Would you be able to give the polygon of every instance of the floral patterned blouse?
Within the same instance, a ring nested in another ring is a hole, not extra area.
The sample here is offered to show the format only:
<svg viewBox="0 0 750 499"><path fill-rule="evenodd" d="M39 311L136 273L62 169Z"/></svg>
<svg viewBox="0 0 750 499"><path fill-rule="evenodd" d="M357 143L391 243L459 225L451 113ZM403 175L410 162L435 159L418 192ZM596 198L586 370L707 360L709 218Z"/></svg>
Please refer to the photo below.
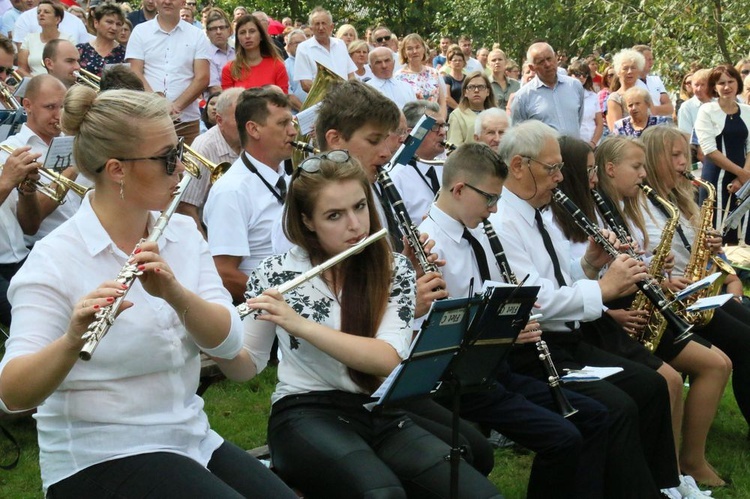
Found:
<svg viewBox="0 0 750 499"><path fill-rule="evenodd" d="M649 127L661 124L667 124L671 121L667 117L661 116L649 116L646 126L642 129L636 130L633 125L632 118L629 116L615 121L613 134L635 137L640 137L644 130Z"/></svg>
<svg viewBox="0 0 750 499"><path fill-rule="evenodd" d="M85 70L98 76L101 76L104 66L108 64L116 64L123 63L126 51L125 46L121 45L116 46L106 57L102 57L90 43L83 43L76 45L80 55L80 66Z"/></svg>
<svg viewBox="0 0 750 499"><path fill-rule="evenodd" d="M277 335L281 361L277 373L279 381L272 397L273 403L288 395L321 391L339 390L351 393L362 393L361 389L351 380L345 365L307 342L288 333L283 329L268 321L254 320L249 315L245 320L245 347L250 354L259 373L267 364L274 339ZM408 259L399 254L394 254L394 267L390 295L384 316L375 337L391 345L402 359L407 355L412 335L413 315L415 306L416 280L415 273ZM321 277L317 276L284 295L286 302L303 317L338 330L341 326L341 305L338 296L334 296ZM251 298L259 295L266 289L275 288L312 268L307 252L296 246L286 253L272 256L262 261L249 277L245 298Z"/></svg>
<svg viewBox="0 0 750 499"><path fill-rule="evenodd" d="M426 100L432 102L438 102L440 93L440 89L443 84L438 73L434 68L427 66L423 66L422 71L418 73L412 73L406 65L399 69L395 75L396 79L409 83L416 93L417 99L422 100Z"/></svg>

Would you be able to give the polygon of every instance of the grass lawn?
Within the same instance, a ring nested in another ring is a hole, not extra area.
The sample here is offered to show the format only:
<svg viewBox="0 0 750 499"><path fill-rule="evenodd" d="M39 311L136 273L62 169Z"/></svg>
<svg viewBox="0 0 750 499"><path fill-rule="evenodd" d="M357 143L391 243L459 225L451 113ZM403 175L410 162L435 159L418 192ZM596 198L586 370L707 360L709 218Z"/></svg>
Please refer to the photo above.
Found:
<svg viewBox="0 0 750 499"><path fill-rule="evenodd" d="M244 448L252 448L262 445L265 441L266 426L270 397L275 380L275 370L269 369L253 381L242 384L223 382L214 385L205 393L206 407L212 426L223 436ZM750 442L746 441L747 426L739 412L730 388L728 388L709 436L708 454L710 462L719 470L720 474L733 480L733 487L714 491L713 497L724 499L750 498ZM0 471L0 498L21 499L42 498L38 464L38 454L34 421L27 417L21 420L3 423L21 442L22 454L19 466L13 471ZM496 461L491 478L508 499L521 499L525 497L526 485L533 455L506 450L497 450ZM0 442L0 462L7 462L6 457L10 451L4 440Z"/></svg>

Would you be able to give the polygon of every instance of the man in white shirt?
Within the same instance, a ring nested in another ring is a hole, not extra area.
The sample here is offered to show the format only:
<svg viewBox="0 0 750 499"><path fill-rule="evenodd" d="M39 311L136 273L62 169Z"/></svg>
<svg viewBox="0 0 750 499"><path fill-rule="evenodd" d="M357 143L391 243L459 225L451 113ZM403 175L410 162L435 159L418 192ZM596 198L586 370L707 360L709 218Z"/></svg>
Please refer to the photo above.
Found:
<svg viewBox="0 0 750 499"><path fill-rule="evenodd" d="M19 49L28 34L33 33L41 32L42 30L37 20L37 9L36 6L25 11L16 19L13 31L13 41ZM66 11L62 20L58 26L59 31L71 35L76 39L77 43L87 43L95 38L93 35L89 34L83 22L77 17Z"/></svg>
<svg viewBox="0 0 750 499"><path fill-rule="evenodd" d="M674 111L674 107L667 92L664 84L659 76L649 74L653 66L654 60L651 48L646 45L637 45L632 48L641 53L644 57L646 61L642 76L636 81L636 85L647 89L651 95L652 101L651 114L658 116L666 116L671 118Z"/></svg>
<svg viewBox="0 0 750 499"><path fill-rule="evenodd" d="M692 77L692 86L694 94L692 97L683 103L679 110L678 117L678 126L680 130L692 137L696 118L700 107L704 103L709 102L713 100L708 91L708 80L712 69L702 69L695 72Z"/></svg>
<svg viewBox="0 0 750 499"><path fill-rule="evenodd" d="M392 52L395 63L394 68L394 72L400 69L401 65L399 59L399 54L397 49L398 43L396 40L396 49L393 48L393 42L394 36L390 29L383 25L379 25L373 30L372 30L370 42L372 48L383 47L389 48Z"/></svg>
<svg viewBox="0 0 750 499"><path fill-rule="evenodd" d="M602 381L570 384L571 389L600 401L609 409L612 420L628 421L638 414L641 439L631 438L629 444L616 452L628 452L627 462L641 470L628 477L620 476L614 490L628 490L635 497L658 497L658 490L679 486L667 383L655 370L598 349L582 339L579 322L600 319L602 312L602 303L634 291L635 283L648 278L645 265L623 254L612 260L599 245L591 243L581 259L570 258L570 246L558 230L551 230L540 212L552 201L552 192L562 180L562 159L556 131L539 121L530 120L508 129L500 144L500 156L510 169L496 212L489 217L506 255L511 269L516 276L527 276L525 285L540 286L537 301L545 317L540 320L545 340L558 368L580 369L583 365L618 366L625 370ZM547 377L538 360L538 353L533 346L523 346L513 351L510 362L516 372L543 379ZM603 231L603 235L616 245L614 235ZM608 263L609 269L599 278L602 267ZM634 402L639 410L632 412Z"/></svg>
<svg viewBox="0 0 750 499"><path fill-rule="evenodd" d="M210 73L209 93L221 92L221 73L224 66L229 62L234 60L236 56L235 49L227 42L232 31L230 22L222 11L215 9L208 12L206 19L206 33L211 44Z"/></svg>
<svg viewBox="0 0 750 499"><path fill-rule="evenodd" d="M220 94L216 104L216 125L196 138L191 147L197 153L216 165L223 163L233 164L238 158L241 149L235 113L237 101L244 88L230 88ZM203 232L200 213L206 201L211 184L212 173L201 165L201 178L192 180L185 190L178 208L177 212L193 217L200 231Z"/></svg>
<svg viewBox="0 0 750 499"><path fill-rule="evenodd" d="M334 27L331 13L321 7L315 7L309 17L309 24L315 36L298 45L294 70L294 78L298 81L305 92L309 92L317 72L317 67L316 63L320 63L344 79L355 79L356 66L349 56L345 42L341 40L331 36Z"/></svg>
<svg viewBox="0 0 750 499"><path fill-rule="evenodd" d="M18 133L7 138L2 144L15 148L29 146L32 152L40 155L43 162L52 139L61 135L59 125L63 102L67 89L59 80L49 75L38 75L29 82L23 101L23 105L27 115L27 120ZM80 207L82 198L69 190L61 205L45 195L37 193L40 210L41 223L37 231L32 235L26 235L25 242L29 247L70 218ZM78 174L76 168L70 167L63 171L63 176L76 181ZM0 162L8 157L8 153L0 150ZM87 181L87 185L92 185Z"/></svg>
<svg viewBox="0 0 750 499"><path fill-rule="evenodd" d="M176 123L177 134L189 145L199 133L200 112L197 99L208 86L210 79L210 69L209 64L211 49L210 43L201 30L180 19L179 11L185 0L157 0L158 13L155 19L141 24L134 28L127 46L126 59L131 65L131 69L142 79L146 91L161 93L171 102L171 114Z"/></svg>
<svg viewBox="0 0 750 499"><path fill-rule="evenodd" d="M369 54L369 63L374 77L367 81L367 85L372 86L395 103L400 110L408 103L417 99L416 94L412 86L404 81L393 78L394 68L394 63L393 54L389 48L383 47L379 47L372 50Z"/></svg>
<svg viewBox="0 0 750 499"><path fill-rule="evenodd" d="M407 133L412 129L424 114L435 118L435 125L424 137L416 153L416 157L404 165L397 165L390 174L392 180L399 192L409 215L415 225L419 225L426 216L433 201L440 188L443 171L442 164L430 165L421 160L431 161L446 151L443 144L446 136L446 128L445 121L440 115L439 105L434 102L420 100L407 103L403 109L407 124Z"/></svg>
<svg viewBox="0 0 750 499"><path fill-rule="evenodd" d="M271 230L275 221L281 218L286 192L287 178L282 163L292 155L292 145L297 133L292 123L292 115L287 96L276 89L269 87L248 89L242 93L236 105L235 115L243 149L240 153L240 157L232 166L211 188L204 209L203 219L208 231L208 245L224 284L236 303L242 302L249 274L263 259L273 254L271 236Z"/></svg>
<svg viewBox="0 0 750 499"><path fill-rule="evenodd" d="M38 167L38 154L23 148L6 157L0 173L0 323L10 327L11 321L11 307L6 295L11 279L20 268L29 253L24 241L24 234L33 234L38 230L41 219L39 203L34 183L39 180Z"/></svg>
<svg viewBox="0 0 750 499"><path fill-rule="evenodd" d="M17 19L23 12L29 8L35 7L39 0L11 0L12 8L2 14L2 25L0 29L0 32L7 37L12 38L12 33Z"/></svg>
<svg viewBox="0 0 750 499"><path fill-rule="evenodd" d="M80 54L75 46L67 40L61 39L52 40L46 44L42 54L43 61L48 73L59 80L68 88L75 84L77 80L76 72L80 70Z"/></svg>

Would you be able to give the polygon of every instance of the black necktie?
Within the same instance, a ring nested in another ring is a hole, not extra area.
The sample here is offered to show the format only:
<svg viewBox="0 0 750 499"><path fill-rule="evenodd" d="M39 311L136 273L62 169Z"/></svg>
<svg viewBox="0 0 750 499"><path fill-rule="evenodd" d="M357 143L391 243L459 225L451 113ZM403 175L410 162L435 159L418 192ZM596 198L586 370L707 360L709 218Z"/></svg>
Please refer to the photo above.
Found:
<svg viewBox="0 0 750 499"><path fill-rule="evenodd" d="M282 200L282 205L285 200L287 192L287 187L286 182L284 177L282 175L275 184L280 196Z"/></svg>
<svg viewBox="0 0 750 499"><path fill-rule="evenodd" d="M549 234L544 226L541 213L539 210L535 210L535 218L538 229L542 237L544 246L549 255L553 265L555 277L560 287L568 286L567 285L563 276L559 261Z"/></svg>
<svg viewBox="0 0 750 499"><path fill-rule="evenodd" d="M386 218L389 233L393 246L393 250L399 253L404 250L401 232L390 202L387 196L380 191L380 187L378 184L375 190L379 199Z"/></svg>
<svg viewBox="0 0 750 499"><path fill-rule="evenodd" d="M477 263L482 281L486 281L490 280L490 273L485 252L481 244L469 231L465 226L461 237L468 241L473 251L476 263Z"/></svg>
<svg viewBox="0 0 750 499"><path fill-rule="evenodd" d="M426 173L426 174L430 181L432 193L436 195L440 188L440 186L434 166L430 166Z"/></svg>

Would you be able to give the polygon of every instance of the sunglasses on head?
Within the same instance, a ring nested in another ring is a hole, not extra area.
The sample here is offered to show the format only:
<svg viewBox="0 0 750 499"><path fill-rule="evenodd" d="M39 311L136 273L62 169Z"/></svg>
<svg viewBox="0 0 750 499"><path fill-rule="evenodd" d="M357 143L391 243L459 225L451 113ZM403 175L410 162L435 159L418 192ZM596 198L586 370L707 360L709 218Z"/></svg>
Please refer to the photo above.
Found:
<svg viewBox="0 0 750 499"><path fill-rule="evenodd" d="M311 174L319 172L322 161L327 160L339 164L347 163L351 157L347 150L331 150L331 151L310 157L304 160L295 171L292 177L292 181L299 176L303 170L306 173Z"/></svg>

